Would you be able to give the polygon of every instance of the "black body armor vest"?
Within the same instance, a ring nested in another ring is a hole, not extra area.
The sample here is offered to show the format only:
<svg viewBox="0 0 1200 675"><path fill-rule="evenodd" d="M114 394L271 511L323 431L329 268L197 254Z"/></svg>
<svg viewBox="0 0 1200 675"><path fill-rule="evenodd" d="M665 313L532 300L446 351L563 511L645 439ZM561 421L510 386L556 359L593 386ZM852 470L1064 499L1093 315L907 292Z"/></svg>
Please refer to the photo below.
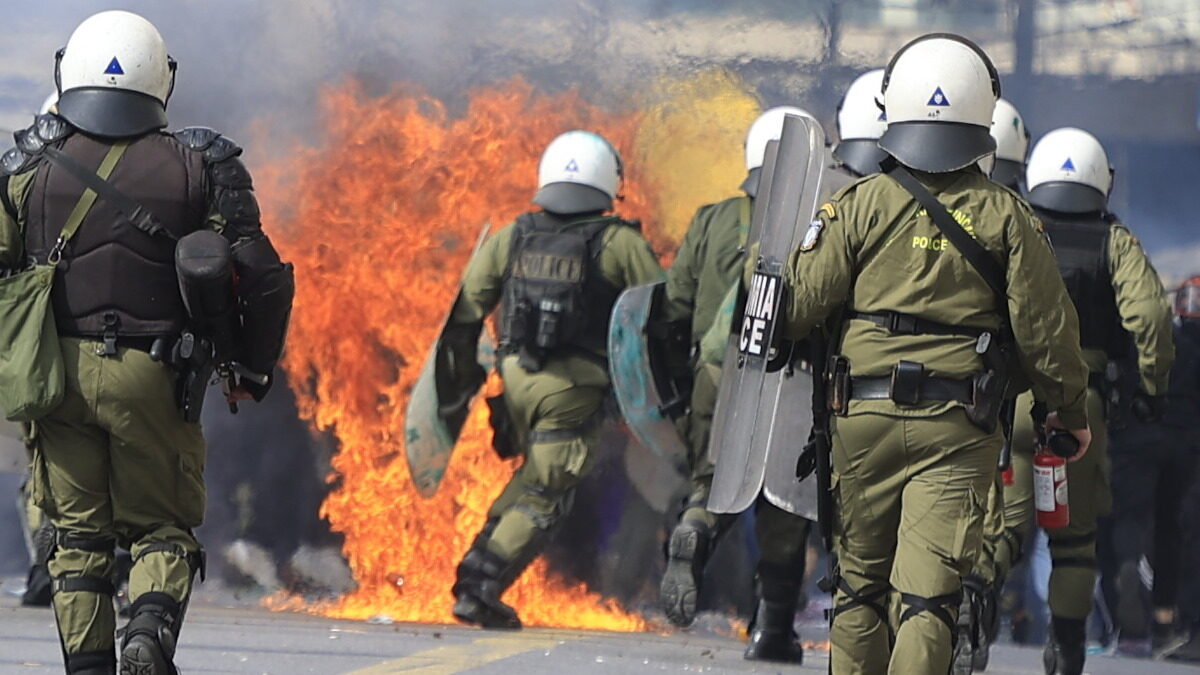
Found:
<svg viewBox="0 0 1200 675"><path fill-rule="evenodd" d="M1111 358L1117 359L1128 355L1129 336L1122 326L1109 269L1109 250L1112 222L1106 215L1092 214L1075 217L1039 210L1037 212L1052 243L1062 278L1079 316L1082 348L1105 351Z"/></svg>
<svg viewBox="0 0 1200 675"><path fill-rule="evenodd" d="M64 250L56 272L52 298L59 334L69 336L99 336L108 333L130 336L158 336L178 333L188 320L180 294L174 263L175 242L169 236L152 236L132 226L112 204L99 197ZM132 141L107 181L155 214L165 229L178 238L202 227L207 215L207 180L203 158L170 136L156 131ZM73 176L49 161L41 161L30 189L25 237L26 253L44 263L84 188ZM75 132L64 139L59 149L86 167L98 167L111 146L101 140Z"/></svg>
<svg viewBox="0 0 1200 675"><path fill-rule="evenodd" d="M604 277L599 266L603 234L610 226L630 226L616 217L599 216L563 218L546 212L522 214L514 228L504 280L500 326L502 353L521 353L523 367L536 370L546 357L567 349L583 350L599 355L605 352L612 308L621 290Z"/></svg>

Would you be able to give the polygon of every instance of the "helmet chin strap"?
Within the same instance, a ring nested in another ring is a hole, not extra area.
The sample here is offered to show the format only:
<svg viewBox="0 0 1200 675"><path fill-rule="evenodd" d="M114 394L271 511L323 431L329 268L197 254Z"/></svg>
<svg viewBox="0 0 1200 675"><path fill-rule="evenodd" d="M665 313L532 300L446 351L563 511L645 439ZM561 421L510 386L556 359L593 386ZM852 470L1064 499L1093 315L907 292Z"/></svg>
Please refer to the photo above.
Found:
<svg viewBox="0 0 1200 675"><path fill-rule="evenodd" d="M166 94L163 101L164 108L166 108L172 95L175 86L178 66L177 61L168 54L167 59L168 68L170 75L170 83Z"/></svg>
<svg viewBox="0 0 1200 675"><path fill-rule="evenodd" d="M61 62L65 52L65 47L58 49L55 55L54 75L54 79L57 95L61 96L62 92L61 79Z"/></svg>

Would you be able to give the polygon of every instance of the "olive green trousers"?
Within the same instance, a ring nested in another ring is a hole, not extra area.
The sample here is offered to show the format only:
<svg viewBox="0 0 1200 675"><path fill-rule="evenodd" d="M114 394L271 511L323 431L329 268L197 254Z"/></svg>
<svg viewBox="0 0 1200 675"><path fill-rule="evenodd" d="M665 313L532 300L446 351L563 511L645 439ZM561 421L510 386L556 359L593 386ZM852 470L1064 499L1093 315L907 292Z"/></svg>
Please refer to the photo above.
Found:
<svg viewBox="0 0 1200 675"><path fill-rule="evenodd" d="M833 438L833 480L839 516L835 540L839 569L831 633L831 668L836 675L860 673L944 673L949 671L963 576L971 570L980 545L986 501L1002 441L1000 432L988 434L971 424L960 407L932 417L905 417L874 413L858 413L835 419Z"/></svg>
<svg viewBox="0 0 1200 675"><path fill-rule="evenodd" d="M524 452L522 464L489 510L489 520L495 523L487 542L487 548L506 562L526 565L541 550L549 532L569 510L574 489L594 465L599 429L599 412L609 385L607 371L599 362L584 357L550 358L538 372L528 372L518 364L516 356L508 356L500 363L505 400Z"/></svg>
<svg viewBox="0 0 1200 675"><path fill-rule="evenodd" d="M1098 519L1110 512L1112 504L1107 447L1108 443L1103 396L1098 390L1089 388L1087 402L1092 441L1087 453L1081 460L1067 463L1067 478L1070 521L1068 527L1047 531L1052 567L1049 588L1049 604L1052 615L1063 618L1082 619L1090 614L1096 575L1096 536ZM1004 488L1003 505L1005 527L1014 531L1015 537L1004 537L995 557L999 563L1015 558L1018 552L1006 548L1012 540L1028 542L1033 523L1033 458L1036 442L1030 410L1034 399L1027 393L1018 398L1013 451L1013 484Z"/></svg>
<svg viewBox="0 0 1200 675"><path fill-rule="evenodd" d="M97 589L112 579L115 543L128 548L134 558L129 580L130 601L150 591L164 592L183 604L188 598L200 548L191 531L202 522L205 507L204 470L205 446L199 425L185 423L174 402L174 373L142 351L122 347L114 357L101 356L102 345L96 341L66 338L60 340L66 367L66 395L61 404L35 424L31 488L34 502L46 511L58 532L58 541L48 569L56 584L53 606L66 655L113 651L115 620L111 596Z"/></svg>

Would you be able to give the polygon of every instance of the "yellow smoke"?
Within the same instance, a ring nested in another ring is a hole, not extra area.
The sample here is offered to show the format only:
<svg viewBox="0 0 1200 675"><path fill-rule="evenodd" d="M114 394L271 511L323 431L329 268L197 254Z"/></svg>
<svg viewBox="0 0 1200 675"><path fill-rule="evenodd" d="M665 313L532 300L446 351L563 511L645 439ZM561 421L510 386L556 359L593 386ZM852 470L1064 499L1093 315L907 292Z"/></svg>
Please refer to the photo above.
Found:
<svg viewBox="0 0 1200 675"><path fill-rule="evenodd" d="M712 69L685 80L666 79L654 88L637 131L635 146L649 188L659 195L655 229L674 241L681 240L693 213L699 206L735 195L746 174L743 155L743 144L746 131L761 110L760 102L749 86L736 74L724 69Z"/></svg>

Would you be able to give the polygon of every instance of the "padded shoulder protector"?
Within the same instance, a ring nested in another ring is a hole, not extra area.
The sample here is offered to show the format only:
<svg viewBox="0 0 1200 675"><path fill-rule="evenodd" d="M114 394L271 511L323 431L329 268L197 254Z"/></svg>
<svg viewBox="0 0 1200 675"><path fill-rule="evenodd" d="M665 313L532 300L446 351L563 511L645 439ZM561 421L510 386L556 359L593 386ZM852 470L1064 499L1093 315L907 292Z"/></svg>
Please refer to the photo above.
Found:
<svg viewBox="0 0 1200 675"><path fill-rule="evenodd" d="M14 133L15 147L6 152L0 160L0 168L4 175L12 175L23 172L33 166L46 146L64 139L72 134L74 130L65 120L51 113L36 115L33 125Z"/></svg>
<svg viewBox="0 0 1200 675"><path fill-rule="evenodd" d="M197 151L203 151L207 149L220 134L211 128L195 126L197 127L188 127L171 133L172 136L190 150Z"/></svg>
<svg viewBox="0 0 1200 675"><path fill-rule="evenodd" d="M215 203L218 211L232 229L226 236L232 241L244 236L249 236L260 230L260 210L254 193L251 175L239 157L243 150L236 142L207 127L189 127L170 134L179 142L192 151L202 153L212 188L211 197Z"/></svg>
<svg viewBox="0 0 1200 675"><path fill-rule="evenodd" d="M170 134L176 139L191 150L204 153L204 158L207 163L218 163L240 155L243 149L232 140L207 127L188 127Z"/></svg>

